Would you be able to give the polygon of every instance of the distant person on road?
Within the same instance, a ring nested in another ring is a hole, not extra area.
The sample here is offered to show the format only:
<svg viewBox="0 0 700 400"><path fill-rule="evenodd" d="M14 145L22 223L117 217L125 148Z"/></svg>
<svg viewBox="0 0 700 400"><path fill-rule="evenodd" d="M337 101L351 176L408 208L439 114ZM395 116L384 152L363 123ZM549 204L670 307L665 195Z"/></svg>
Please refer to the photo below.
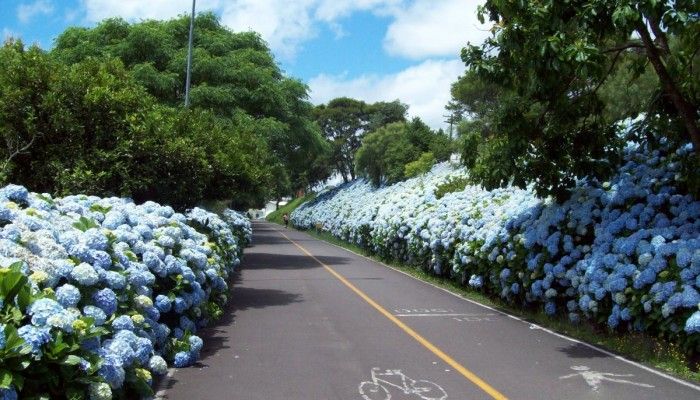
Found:
<svg viewBox="0 0 700 400"><path fill-rule="evenodd" d="M289 221L289 217L287 213L286 212L283 216L283 220L285 225L285 228L288 228Z"/></svg>

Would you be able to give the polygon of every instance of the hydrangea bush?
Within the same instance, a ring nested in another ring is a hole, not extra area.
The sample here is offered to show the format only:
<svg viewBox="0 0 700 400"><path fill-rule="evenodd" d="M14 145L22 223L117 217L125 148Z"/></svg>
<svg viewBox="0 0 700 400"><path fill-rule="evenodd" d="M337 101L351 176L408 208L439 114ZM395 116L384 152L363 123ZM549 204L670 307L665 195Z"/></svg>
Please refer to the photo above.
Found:
<svg viewBox="0 0 700 400"><path fill-rule="evenodd" d="M164 375L169 365L180 367L192 365L198 358L204 342L196 334L197 330L220 315L229 293L227 279L239 262L243 247L251 239L250 221L229 209L222 218L197 207L183 214L152 202L137 205L127 199L74 196L59 198L29 192L22 186L10 185L0 189L0 339L0 399L33 398L109 399L116 397L150 397L153 375Z"/></svg>
<svg viewBox="0 0 700 400"><path fill-rule="evenodd" d="M507 188L488 191L474 185L436 199L435 190L451 180L466 177L467 171L443 163L424 176L375 190L367 181L358 180L320 194L316 199L297 208L291 215L292 224L303 229L315 228L327 231L339 238L362 246L383 257L421 266L439 274L450 275L478 290L504 298L509 302L542 308L547 314L566 313L573 323L587 318L616 330L642 331L680 341L688 352L700 352L700 201L680 192L679 160L693 152L690 144L677 150L665 145L655 151L630 143L617 174L608 183L583 178L572 191L570 199L562 204L537 198L530 189Z"/></svg>

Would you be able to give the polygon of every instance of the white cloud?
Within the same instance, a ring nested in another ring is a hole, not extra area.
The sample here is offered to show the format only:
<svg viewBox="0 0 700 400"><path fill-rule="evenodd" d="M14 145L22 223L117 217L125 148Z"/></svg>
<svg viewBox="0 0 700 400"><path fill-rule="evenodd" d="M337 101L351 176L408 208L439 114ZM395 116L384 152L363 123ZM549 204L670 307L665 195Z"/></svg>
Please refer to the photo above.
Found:
<svg viewBox="0 0 700 400"><path fill-rule="evenodd" d="M334 98L345 96L359 99L369 102L399 100L409 105L409 115L418 117L435 129L445 127L444 118L444 107L450 99L450 86L465 69L464 63L457 59L448 60L428 60L397 73L383 76L371 75L365 75L355 78L322 74L310 80L309 84L311 91L311 101L316 104L325 103Z"/></svg>
<svg viewBox="0 0 700 400"><path fill-rule="evenodd" d="M410 7L400 10L394 14L395 19L390 25L384 39L384 48L388 53L413 59L422 59L438 56L458 56L459 52L468 42L481 43L489 34L488 29L489 25L480 25L476 15L476 8L484 0L416 0Z"/></svg>
<svg viewBox="0 0 700 400"><path fill-rule="evenodd" d="M371 11L377 14L383 15L392 14L398 12L405 0L319 0L315 13L316 18L325 22L332 22L358 11Z"/></svg>
<svg viewBox="0 0 700 400"><path fill-rule="evenodd" d="M188 14L191 12L192 0L151 0L147 1L141 0L82 0L86 15L86 19L90 22L97 22L110 17L121 17L127 20L135 21L149 19L167 19L175 17L182 14ZM197 4L197 12L216 9L220 5L220 0L200 0Z"/></svg>
<svg viewBox="0 0 700 400"><path fill-rule="evenodd" d="M316 33L316 27L310 11L317 0L299 0L292 2L281 0L235 0L226 2L222 11L222 23L235 31L241 31L252 30L258 32L269 44L275 53L285 58L293 58L301 43L314 37Z"/></svg>
<svg viewBox="0 0 700 400"><path fill-rule="evenodd" d="M478 25L475 13L476 5L484 0L198 0L197 11L211 10L220 15L223 24L235 31L253 30L260 33L277 55L285 59L292 59L304 43L318 35L322 24L326 24L338 37L344 36L343 19L356 12L368 12L390 18L391 22L384 39L384 47L389 54L416 59L426 59L432 57L454 57L468 41L478 42L487 36L486 29ZM166 19L190 12L192 0L81 0L87 21L93 23L109 17L119 16L131 21L146 19ZM49 4L47 0L39 0L33 4Z"/></svg>
<svg viewBox="0 0 700 400"><path fill-rule="evenodd" d="M339 20L357 11L371 11L377 13L389 13L405 0L298 0L294 1L286 0L230 0L222 8L222 22L227 26L235 31L252 30L260 33L276 54L286 59L293 58L302 44L318 35L319 23L326 23L337 37L342 37L345 33Z"/></svg>
<svg viewBox="0 0 700 400"><path fill-rule="evenodd" d="M17 8L17 17L21 23L26 23L36 16L41 15L49 15L53 13L54 9L53 5L50 1L46 0L38 0L31 3L24 3L20 4Z"/></svg>

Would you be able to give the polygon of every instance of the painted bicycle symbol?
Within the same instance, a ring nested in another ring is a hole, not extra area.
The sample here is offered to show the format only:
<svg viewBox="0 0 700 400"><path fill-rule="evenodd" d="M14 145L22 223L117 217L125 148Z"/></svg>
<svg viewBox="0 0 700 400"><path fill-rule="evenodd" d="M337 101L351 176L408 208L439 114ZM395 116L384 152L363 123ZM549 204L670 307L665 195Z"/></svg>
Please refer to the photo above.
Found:
<svg viewBox="0 0 700 400"><path fill-rule="evenodd" d="M380 368L372 368L371 374L372 380L362 382L359 386L359 392L364 400L391 400L391 395L388 388L391 387L397 388L405 394L409 395L414 394L425 400L443 400L448 398L447 393L438 385L432 382L425 380L415 380L407 376L400 370L386 370L380 373Z"/></svg>

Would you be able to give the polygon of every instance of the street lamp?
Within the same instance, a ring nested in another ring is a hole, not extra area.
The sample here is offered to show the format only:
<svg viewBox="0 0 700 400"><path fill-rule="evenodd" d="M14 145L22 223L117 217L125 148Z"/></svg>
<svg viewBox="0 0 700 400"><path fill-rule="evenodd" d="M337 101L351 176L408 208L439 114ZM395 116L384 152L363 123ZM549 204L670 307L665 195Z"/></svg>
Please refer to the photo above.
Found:
<svg viewBox="0 0 700 400"><path fill-rule="evenodd" d="M193 36L195 13L195 6L196 0L192 0L192 9L190 21L189 38L188 49L187 66L186 77L185 100L185 108L189 107L189 95L191 79L192 48L193 46Z"/></svg>

